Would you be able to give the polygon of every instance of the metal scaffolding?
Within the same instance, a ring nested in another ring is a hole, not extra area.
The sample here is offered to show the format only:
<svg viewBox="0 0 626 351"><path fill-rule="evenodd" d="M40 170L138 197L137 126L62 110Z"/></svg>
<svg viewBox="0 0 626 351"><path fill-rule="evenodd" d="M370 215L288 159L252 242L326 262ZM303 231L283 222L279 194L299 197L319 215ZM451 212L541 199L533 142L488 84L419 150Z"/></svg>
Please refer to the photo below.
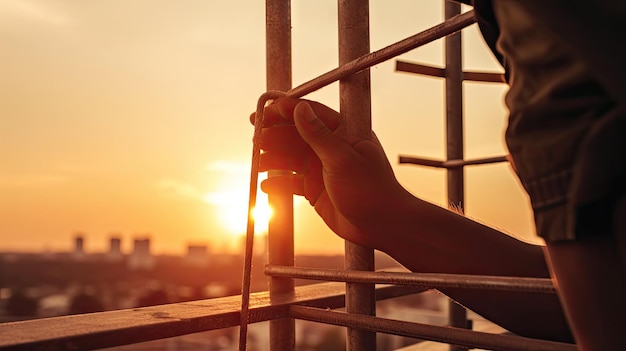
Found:
<svg viewBox="0 0 626 351"><path fill-rule="evenodd" d="M478 72L464 72L462 68L461 29L475 22L473 11L461 13L461 4L445 1L445 21L441 24L372 53L369 47L369 5L367 0L338 0L339 67L290 90L291 65L289 0L267 0L267 58L268 92L260 98L257 113L261 113L266 100L279 96L301 97L339 80L340 94L340 113L344 119L343 132L363 136L371 134L371 97L369 67L397 56L439 38L445 38L445 68L439 68L397 61L396 70L444 78L446 90L446 160L435 160L405 156L400 156L400 162L447 169L448 202L463 212L464 194L464 166L507 161L505 156L471 160L464 160L463 133L463 106L462 85L464 80L491 82L504 82L502 74ZM293 292L293 278L319 279L346 282L346 316L323 317L324 311L318 312L292 307L293 317L347 326L347 350L376 350L376 332L386 331L375 327L380 324L375 316L375 283L402 284L435 287L455 286L466 288L510 289L530 293L555 293L552 284L548 279L521 279L517 278L443 275L432 276L407 273L374 273L374 251L346 241L345 254L345 272L298 268L293 268L293 221L287 217L294 216L290 200L283 196L270 199L272 207L279 208L275 226L269 227L269 263L265 272L270 278L270 296L274 293ZM271 323L271 351L294 350L294 333L293 320L282 320ZM468 328L466 312L460 305L451 303L449 310L449 325L461 329ZM450 350L465 350L471 346L484 345L480 342L468 343L450 340ZM550 349L558 346L537 341L538 349ZM519 347L508 343L507 349ZM569 345L561 346L565 349L572 349ZM278 90L284 93L270 91Z"/></svg>

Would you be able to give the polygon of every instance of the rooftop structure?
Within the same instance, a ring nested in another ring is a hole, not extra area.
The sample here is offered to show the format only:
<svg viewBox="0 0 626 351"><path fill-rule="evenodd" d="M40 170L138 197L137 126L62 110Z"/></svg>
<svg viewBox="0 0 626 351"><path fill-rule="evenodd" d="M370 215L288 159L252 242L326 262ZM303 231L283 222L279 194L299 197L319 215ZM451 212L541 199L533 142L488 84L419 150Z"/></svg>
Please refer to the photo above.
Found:
<svg viewBox="0 0 626 351"><path fill-rule="evenodd" d="M149 270L153 268L155 264L155 260L150 251L150 238L143 238L141 239L135 239L134 242L133 250L131 254L128 259L128 265L130 269L139 270Z"/></svg>

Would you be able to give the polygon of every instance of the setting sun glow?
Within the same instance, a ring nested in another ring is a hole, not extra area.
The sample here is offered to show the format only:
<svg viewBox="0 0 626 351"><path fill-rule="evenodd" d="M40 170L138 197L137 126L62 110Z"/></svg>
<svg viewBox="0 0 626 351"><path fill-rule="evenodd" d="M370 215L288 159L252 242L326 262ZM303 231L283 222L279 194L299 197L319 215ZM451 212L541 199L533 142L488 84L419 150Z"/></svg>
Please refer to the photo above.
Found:
<svg viewBox="0 0 626 351"><path fill-rule="evenodd" d="M130 253L135 239L150 236L152 254L185 255L190 244L206 244L214 253L238 251L246 230L253 130L249 117L266 86L265 6L262 1L148 1L0 0L0 161L0 251L66 252L73 248L74 232L84 232L87 251L107 252L111 236L121 237L123 251ZM445 172L397 163L399 153L438 158L444 156L444 81L397 73L393 59L372 68L372 125L402 185L424 200L446 206ZM528 198L508 164L467 169L467 215L530 240L536 236ZM300 84L337 67L336 25L336 3L317 1L301 1L293 3L293 83ZM502 134L509 119L503 101L505 85L473 84L464 87L467 158L502 155L507 152ZM385 47L441 21L443 7L437 2L395 1L371 3L372 48ZM293 229L298 253L344 254L344 246L303 197L294 196ZM464 67L474 70L501 71L501 66L487 47L476 25L464 30ZM441 40L401 55L400 59L438 66L445 64ZM259 191L255 216L257 234L266 234L270 213L265 192ZM337 84L306 96L338 110L341 103ZM282 210L275 208L275 219L283 217Z"/></svg>
<svg viewBox="0 0 626 351"><path fill-rule="evenodd" d="M256 207L252 210L255 223L255 231L262 231L267 230L267 228L269 221L272 217L273 213L271 206L266 201L262 203L257 203Z"/></svg>
<svg viewBox="0 0 626 351"><path fill-rule="evenodd" d="M247 188L237 187L230 188L226 187L219 191L216 191L205 194L203 198L205 202L215 205L219 215L220 225L232 235L238 237L246 234L249 193ZM267 195L258 189L257 196L256 206L253 210L253 215L255 222L255 232L266 232L269 221L272 215L272 211L268 203Z"/></svg>

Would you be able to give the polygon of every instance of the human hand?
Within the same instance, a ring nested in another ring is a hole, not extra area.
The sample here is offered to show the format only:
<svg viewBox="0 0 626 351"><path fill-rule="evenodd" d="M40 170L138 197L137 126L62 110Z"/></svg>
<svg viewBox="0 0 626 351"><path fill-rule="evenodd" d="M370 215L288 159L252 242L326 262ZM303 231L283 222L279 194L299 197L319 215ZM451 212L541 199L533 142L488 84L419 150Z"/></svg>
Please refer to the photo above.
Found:
<svg viewBox="0 0 626 351"><path fill-rule="evenodd" d="M266 171L272 169L289 170L296 173L290 175L271 177L262 183L262 191L269 192L288 189L291 193L304 196L333 231L347 240L378 249L384 239L383 233L389 230L389 221L393 221L396 208L411 195L397 182L383 149L373 133L367 138L339 134L338 130L341 120L339 113L317 102L288 98L282 98L265 108L261 147L264 151L260 160L260 171Z"/></svg>
<svg viewBox="0 0 626 351"><path fill-rule="evenodd" d="M382 147L373 134L365 138L342 134L338 129L341 123L341 114L319 103L298 99L282 98L265 108L264 128L262 132L260 166L261 172L273 169L293 171L291 175L270 177L261 184L265 192L288 192L305 196L332 231L349 241L385 252L413 272L531 277L548 277L549 273L541 247L528 244L448 210L415 197L403 188L396 179ZM567 325L555 294L520 294L502 291L482 291L478 294L467 289L442 288L452 299L491 319L498 324L521 335L536 336L567 334ZM528 314L528 305L539 306L537 315ZM528 323L540 319L545 323Z"/></svg>

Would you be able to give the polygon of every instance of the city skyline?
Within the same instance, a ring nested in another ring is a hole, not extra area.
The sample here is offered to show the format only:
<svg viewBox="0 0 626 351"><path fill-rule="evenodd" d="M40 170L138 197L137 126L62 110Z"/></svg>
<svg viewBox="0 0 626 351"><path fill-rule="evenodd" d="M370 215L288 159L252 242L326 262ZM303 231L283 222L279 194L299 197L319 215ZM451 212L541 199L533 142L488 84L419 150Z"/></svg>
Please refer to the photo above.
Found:
<svg viewBox="0 0 626 351"><path fill-rule="evenodd" d="M183 253L188 243L205 242L217 248L236 244L245 228L252 130L248 117L265 88L264 15L263 1L181 1L94 2L9 0L0 3L0 44L4 62L0 67L0 159L4 160L0 174L0 251L56 251L70 248L72 232L89 233L85 246L91 250L102 250L110 233L121 233L126 241L135 234L152 233L155 254ZM441 171L397 164L398 154L440 158L444 155L442 81L394 72L392 60L372 67L373 125L402 184L416 195L445 206L445 174ZM471 168L466 173L467 214L472 218L527 240L535 238L527 199L507 164ZM293 85L312 79L337 65L336 6L335 2L293 3ZM500 155L506 152L502 135L507 116L502 101L505 87L488 84L465 84L466 158ZM397 1L393 7L371 3L371 31L372 51L439 23L443 16L440 2ZM296 252L343 252L343 242L330 232L305 201L295 199ZM467 69L500 71L474 25L464 32L465 48L464 64ZM442 65L442 43L434 43L401 56L403 60ZM338 108L337 84L307 96Z"/></svg>

